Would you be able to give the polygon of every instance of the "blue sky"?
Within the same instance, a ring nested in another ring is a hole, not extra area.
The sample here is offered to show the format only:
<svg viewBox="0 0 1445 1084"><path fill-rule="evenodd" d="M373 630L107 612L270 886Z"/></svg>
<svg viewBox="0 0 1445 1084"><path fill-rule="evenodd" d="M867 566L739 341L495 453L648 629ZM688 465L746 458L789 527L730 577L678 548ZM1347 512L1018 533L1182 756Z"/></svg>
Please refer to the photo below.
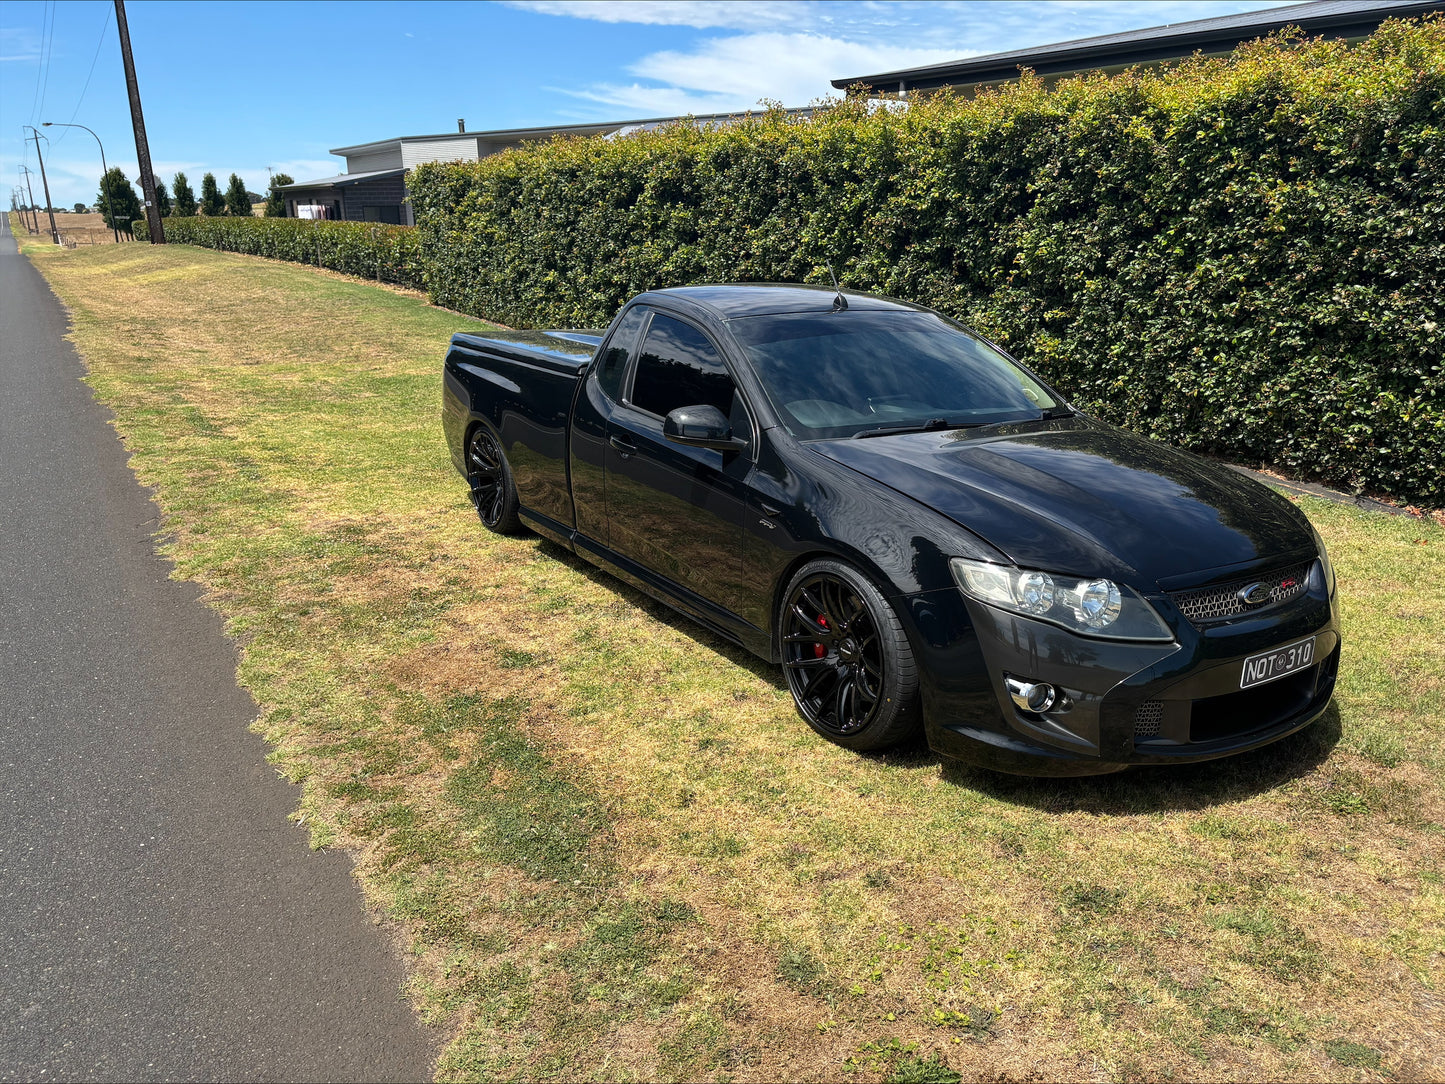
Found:
<svg viewBox="0 0 1445 1084"><path fill-rule="evenodd" d="M240 174L252 191L265 191L268 167L302 180L336 174L344 165L328 149L390 137L454 130L459 116L476 130L746 109L767 98L799 106L832 93L829 79L1272 6L1268 0L1018 0L946 2L643 0L639 2L274 2L128 0L127 11L153 161L162 180L183 169L198 190L202 173ZM0 8L0 168L6 205L22 164L37 168L22 125L73 121L96 129L110 163L138 175L111 0L7 0ZM57 207L95 200L100 172L97 144L84 130L41 127L52 200ZM36 200L43 203L38 173L32 177Z"/></svg>

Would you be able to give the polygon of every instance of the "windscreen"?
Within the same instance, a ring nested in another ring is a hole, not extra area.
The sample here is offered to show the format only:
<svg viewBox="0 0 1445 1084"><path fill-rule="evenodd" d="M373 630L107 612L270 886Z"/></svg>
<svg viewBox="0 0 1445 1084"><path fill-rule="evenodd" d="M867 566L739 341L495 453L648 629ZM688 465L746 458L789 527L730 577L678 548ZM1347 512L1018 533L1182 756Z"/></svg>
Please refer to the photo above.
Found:
<svg viewBox="0 0 1445 1084"><path fill-rule="evenodd" d="M874 429L955 427L1036 419L1061 404L1058 398L1002 354L978 338L926 311L844 311L772 315L732 320L730 329L748 356L788 430L801 439L855 436Z"/></svg>

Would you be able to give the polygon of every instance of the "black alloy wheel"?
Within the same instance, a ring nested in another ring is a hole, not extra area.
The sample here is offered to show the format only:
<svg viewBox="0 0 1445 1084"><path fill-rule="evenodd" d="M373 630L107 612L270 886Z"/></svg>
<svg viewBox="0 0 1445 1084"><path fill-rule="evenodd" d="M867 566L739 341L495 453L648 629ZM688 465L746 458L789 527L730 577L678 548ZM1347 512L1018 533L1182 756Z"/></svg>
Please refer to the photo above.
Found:
<svg viewBox="0 0 1445 1084"><path fill-rule="evenodd" d="M521 525L517 515L518 504L515 487L505 455L496 437L485 425L477 425L469 438L466 455L467 477L473 503L484 526L497 533L512 534L520 530Z"/></svg>
<svg viewBox="0 0 1445 1084"><path fill-rule="evenodd" d="M840 561L820 560L806 566L790 581L779 623L783 663L792 699L809 725L829 740L856 750L878 749L913 737L918 730L917 675L910 646L894 611L871 581Z"/></svg>

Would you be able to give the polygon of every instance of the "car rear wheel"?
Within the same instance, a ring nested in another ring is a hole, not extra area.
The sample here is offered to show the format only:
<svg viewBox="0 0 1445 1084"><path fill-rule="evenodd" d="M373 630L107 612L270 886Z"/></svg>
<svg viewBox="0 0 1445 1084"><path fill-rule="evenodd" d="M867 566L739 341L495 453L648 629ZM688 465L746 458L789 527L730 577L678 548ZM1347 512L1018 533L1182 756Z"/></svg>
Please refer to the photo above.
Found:
<svg viewBox="0 0 1445 1084"><path fill-rule="evenodd" d="M830 741L858 751L879 749L914 738L920 730L917 671L910 645L894 610L870 579L843 562L824 558L807 564L793 577L786 590L779 624L784 671L796 707L812 728Z"/></svg>
<svg viewBox="0 0 1445 1084"><path fill-rule="evenodd" d="M518 504L515 485L507 459L495 435L485 425L479 425L473 430L468 442L466 455L467 475L472 501L484 526L497 533L514 534L521 530L521 524L517 514Z"/></svg>

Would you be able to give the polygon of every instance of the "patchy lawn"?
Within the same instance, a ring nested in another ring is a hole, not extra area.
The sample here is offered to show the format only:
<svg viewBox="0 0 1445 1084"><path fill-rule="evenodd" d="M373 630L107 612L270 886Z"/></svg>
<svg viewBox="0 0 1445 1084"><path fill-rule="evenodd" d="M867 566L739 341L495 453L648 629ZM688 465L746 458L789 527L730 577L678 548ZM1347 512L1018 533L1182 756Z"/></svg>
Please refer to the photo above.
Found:
<svg viewBox="0 0 1445 1084"><path fill-rule="evenodd" d="M452 1079L958 1080L1155 1079L1425 1080L1445 1077L1442 743L1445 728L1445 532L1429 522L1305 502L1336 558L1347 634L1337 709L1301 736L1217 765L1072 781L1011 780L947 764L922 751L862 757L821 742L795 715L778 674L542 540L491 537L478 524L440 439L439 372L447 335L477 323L395 291L283 264L180 246L115 246L65 251L30 243L25 249L74 313L74 339L164 515L164 549L228 619L277 769L305 785L301 819L317 845L346 848L369 899L405 932L415 1004L454 1037L437 1070Z"/></svg>

